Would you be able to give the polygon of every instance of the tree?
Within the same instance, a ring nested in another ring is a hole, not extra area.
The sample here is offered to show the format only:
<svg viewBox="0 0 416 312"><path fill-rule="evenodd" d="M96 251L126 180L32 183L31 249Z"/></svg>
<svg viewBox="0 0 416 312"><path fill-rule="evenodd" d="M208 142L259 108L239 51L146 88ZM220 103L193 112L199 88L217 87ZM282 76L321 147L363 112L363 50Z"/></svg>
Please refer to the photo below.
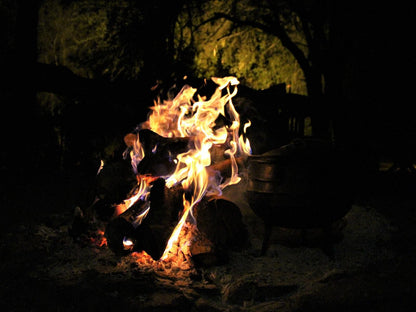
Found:
<svg viewBox="0 0 416 312"><path fill-rule="evenodd" d="M175 58L178 63L185 64L184 68L188 68L188 74L191 72L201 77L207 77L221 75L235 75L247 86L257 89L265 89L280 83L290 84L292 92L306 95L306 91L303 74L292 54L284 48L278 38L257 28L242 26L225 19L218 17L219 11L233 11L233 1L217 1L211 0L202 2L196 1L188 1L183 11L179 16L176 26L175 49L176 53ZM294 33L297 41L302 41L301 37ZM189 63L194 63L190 68Z"/></svg>
<svg viewBox="0 0 416 312"><path fill-rule="evenodd" d="M198 27L221 20L232 22L228 28L229 36L235 35L248 29L255 29L266 35L277 38L283 47L294 57L302 72L305 80L307 92L313 103L313 129L315 135L328 136L329 126L329 113L323 95L327 93L330 86L329 79L333 63L329 57L329 53L331 34L330 28L333 9L330 1L308 0L286 1L264 0L260 1L244 0L240 1L230 0L219 9L211 10L210 17L206 18ZM216 0L208 2L215 7Z"/></svg>
<svg viewBox="0 0 416 312"><path fill-rule="evenodd" d="M93 0L43 0L39 12L38 36L37 79L33 83L37 90L49 92L40 94L38 99L44 111L52 117L53 128L62 148L71 152L76 151L77 147L67 144L67 137L76 136L75 142L85 143L87 133L90 141L77 149L83 151L92 146L91 141L95 141L112 131L113 136L121 131L127 131L146 118L147 108L152 105L149 88L158 80L165 79L172 70L173 26L183 1L167 2L161 0L148 2L129 0L115 1ZM77 115L77 125L68 117ZM101 112L99 119L96 112Z"/></svg>

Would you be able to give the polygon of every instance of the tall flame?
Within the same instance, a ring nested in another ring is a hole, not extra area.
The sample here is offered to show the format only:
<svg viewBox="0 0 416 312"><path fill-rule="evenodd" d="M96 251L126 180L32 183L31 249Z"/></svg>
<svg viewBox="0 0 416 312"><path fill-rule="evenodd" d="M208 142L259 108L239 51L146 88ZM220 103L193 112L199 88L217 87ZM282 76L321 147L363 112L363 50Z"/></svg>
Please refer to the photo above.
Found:
<svg viewBox="0 0 416 312"><path fill-rule="evenodd" d="M162 136L170 138L179 137L186 137L190 139L190 149L184 153L178 155L175 161L176 167L173 173L165 179L167 187L171 187L177 183L181 183L185 191L192 196L183 197L184 210L181 219L175 228L167 244L162 260L167 258L172 247L178 239L179 234L185 222L193 219L192 209L205 195L209 189L210 193L219 194L225 187L239 182L238 169L235 157L247 155L251 153L248 139L244 139L243 135L239 136L240 118L231 100L237 93L237 86L240 82L234 77L226 77L224 78L211 78L219 86L210 99L205 101L198 95L198 101L193 100L196 90L189 86L184 86L177 96L171 101L158 102L151 108L152 112L147 122L142 124L140 129L149 129ZM211 157L210 150L212 146L219 144L226 146L225 155L230 158L232 175L220 185L216 179L211 179L206 168L211 165ZM137 170L137 165L145 155L138 137L130 154L134 170ZM125 203L125 208L131 202L136 200L150 189L145 180L142 180L137 193ZM220 114L230 120L230 126L216 127L216 122ZM247 123L244 127L244 131L251 125Z"/></svg>

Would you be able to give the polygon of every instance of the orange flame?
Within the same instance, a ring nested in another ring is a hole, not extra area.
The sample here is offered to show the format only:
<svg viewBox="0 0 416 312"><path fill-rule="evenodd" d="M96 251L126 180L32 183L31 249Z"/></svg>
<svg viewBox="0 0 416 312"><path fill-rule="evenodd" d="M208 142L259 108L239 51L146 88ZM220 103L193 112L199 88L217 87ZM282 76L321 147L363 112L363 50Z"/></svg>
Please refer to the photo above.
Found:
<svg viewBox="0 0 416 312"><path fill-rule="evenodd" d="M151 108L152 112L147 122L141 125L141 129L147 128L164 137L187 137L193 143L188 151L178 155L175 161L176 168L172 175L166 178L166 186L171 187L177 183L181 183L185 191L192 194L190 201L183 197L184 211L168 242L161 260L167 259L173 245L177 242L183 226L189 218L193 221L192 209L205 195L208 189L212 193L221 194L222 189L240 181L236 159L236 155L241 156L246 156L251 153L249 140L239 136L240 118L231 100L237 93L237 86L240 82L234 77L226 77L224 78L211 78L219 86L210 99L205 101L198 96L198 101L193 100L196 89L186 85L177 96L171 101L158 102ZM231 159L231 177L220 184L214 179L210 179L206 169L211 163L211 157L210 150L212 146L220 144L227 146L224 155ZM137 193L117 207L117 214L127 209L141 196L150 190L148 184L145 179L141 179ZM138 163L145 157L138 135L130 155L135 171ZM230 119L231 125L215 128L219 114ZM244 132L251 125L247 122L244 126ZM222 95L225 90L226 94Z"/></svg>
<svg viewBox="0 0 416 312"><path fill-rule="evenodd" d="M121 214L131 207L136 201L145 196L149 193L149 185L151 181L152 183L153 178L149 178L145 176L138 176L138 185L133 195L127 199L124 200L123 203L119 204L115 207L114 217L115 215L115 217Z"/></svg>

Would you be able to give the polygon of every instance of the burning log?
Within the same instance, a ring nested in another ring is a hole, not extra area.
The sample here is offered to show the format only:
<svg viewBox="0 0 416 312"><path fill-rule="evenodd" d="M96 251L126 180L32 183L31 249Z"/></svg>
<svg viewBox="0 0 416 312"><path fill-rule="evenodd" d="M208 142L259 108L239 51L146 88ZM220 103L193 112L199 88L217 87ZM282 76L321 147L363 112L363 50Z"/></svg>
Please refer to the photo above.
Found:
<svg viewBox="0 0 416 312"><path fill-rule="evenodd" d="M161 258L166 247L168 241L177 223L180 218L180 214L183 210L183 198L184 190L180 184L170 188L165 187L165 179L157 179L155 182L151 190L149 199L151 204L149 213L143 222L143 225L149 227L154 238L155 244L154 248L155 248L154 252L150 253L145 249L144 249L153 259L157 260Z"/></svg>
<svg viewBox="0 0 416 312"><path fill-rule="evenodd" d="M79 238L92 230L92 228L100 227L101 223L105 223L109 222L114 214L115 208L115 204L122 202L131 192L137 184L137 180L135 175L131 169L131 164L127 161L123 159L106 163L102 162L97 174L94 178L94 182L86 197L84 204L79 207L75 208L74 215L74 219L70 230L70 234L74 239L79 240Z"/></svg>
<svg viewBox="0 0 416 312"><path fill-rule="evenodd" d="M208 266L215 265L227 262L229 251L239 251L248 246L248 232L246 227L242 220L242 216L239 208L232 202L221 196L207 196L194 209L194 216L201 236L210 242L211 244L195 242L191 247L192 258L197 265L202 266Z"/></svg>
<svg viewBox="0 0 416 312"><path fill-rule="evenodd" d="M164 251L168 240L179 218L180 213L183 209L182 199L184 191L181 184L170 188L166 188L164 179L160 178L153 182L150 192L149 201L144 201L140 200L135 204L117 217L108 224L105 230L109 248L113 250L116 254L125 254L134 251L146 251L153 259L158 260L162 255Z"/></svg>
<svg viewBox="0 0 416 312"><path fill-rule="evenodd" d="M136 251L144 251L156 261L161 258L175 226L180 218L180 214L183 210L183 201L184 189L179 185L168 189L165 185L165 181L160 178L154 182L150 192L149 201L139 201L108 224L105 233L109 248L117 254L123 255ZM191 258L200 266L208 266L226 262L229 250L240 250L246 246L248 242L247 230L242 220L242 216L238 207L233 203L223 197L215 196L204 197L196 206L193 213L197 226L193 233L196 237L189 237L190 245L189 249ZM148 207L148 212L144 213Z"/></svg>
<svg viewBox="0 0 416 312"><path fill-rule="evenodd" d="M152 253L154 242L150 230L146 225L140 226L140 224L148 209L148 203L140 200L129 209L108 223L105 230L105 236L107 240L108 247L116 254L123 255L130 253L134 248L141 249L147 248ZM146 243L146 247L142 246Z"/></svg>
<svg viewBox="0 0 416 312"><path fill-rule="evenodd" d="M139 140L145 156L144 157L137 166L137 173L142 174L149 174L153 176L165 176L173 173L176 167L176 163L175 160L178 155L189 150L191 142L189 138L175 137L177 138L165 138L150 130L146 129L142 129L135 134L131 133L126 135L124 139L125 143L130 149L134 147L138 139Z"/></svg>
<svg viewBox="0 0 416 312"><path fill-rule="evenodd" d="M240 250L247 246L248 240L248 233L245 225L242 220L242 216L239 207L224 197L220 196L207 196L195 207L193 216L194 215L199 231L205 235L214 244L215 248L221 251L232 250Z"/></svg>
<svg viewBox="0 0 416 312"><path fill-rule="evenodd" d="M124 138L125 144L132 149L138 138L143 147L145 156L140 162L137 167L137 172L140 174L148 174L152 176L162 176L170 174L173 172L176 166L175 159L178 155L187 151L192 145L192 141L188 138L165 138L148 129L143 129L138 132L138 134L129 133ZM219 172L222 177L231 177L232 165L231 159L224 159L225 146L217 144L211 148L211 154L214 163L206 168L211 175L215 175L215 172ZM239 168L244 168L246 157L238 157L235 159Z"/></svg>
<svg viewBox="0 0 416 312"><path fill-rule="evenodd" d="M145 251L154 259L166 259L179 253L188 254L191 241L183 236L197 232L192 218L194 213L197 223L201 222L201 235L205 237L204 241L212 243L215 251L220 255L226 254L227 249L241 248L247 237L238 207L229 201L218 197L204 197L207 193L218 194L226 187L239 182L238 166L242 166L251 149L248 139L238 133L241 127L245 131L250 123L240 126L239 117L230 99L236 95L239 82L235 77L213 78L218 87L210 101L192 101L196 89L186 85L173 100L155 104L147 122L141 124L137 132L126 135L124 140L128 148L123 156L130 156L137 184L126 198L116 206L114 219L107 225L106 234L108 245L114 252L123 254L127 251ZM206 243L193 247L192 254L210 253L211 247Z"/></svg>

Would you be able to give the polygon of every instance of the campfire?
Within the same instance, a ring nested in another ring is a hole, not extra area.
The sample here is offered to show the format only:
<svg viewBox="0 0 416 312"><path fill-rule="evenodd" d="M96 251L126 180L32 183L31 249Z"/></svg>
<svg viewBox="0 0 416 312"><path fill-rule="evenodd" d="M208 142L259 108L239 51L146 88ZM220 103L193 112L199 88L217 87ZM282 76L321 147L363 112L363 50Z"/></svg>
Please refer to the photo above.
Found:
<svg viewBox="0 0 416 312"><path fill-rule="evenodd" d="M156 101L147 120L140 124L134 132L126 135L124 139L127 146L123 156L131 161L131 172L135 178L135 182L125 199L120 202L104 202L98 195L91 206L85 211L78 210L79 219L85 224L85 219L96 220L96 214L109 216L103 223L104 229L99 229L95 239L98 246L106 245L117 254L124 255L131 254L139 264L147 264L157 262L169 262L181 266L191 265L195 261L220 261L227 249L243 248L247 235L238 206L222 196L222 191L227 187L240 182L239 170L251 152L249 140L244 136L250 123L240 124L240 118L231 100L237 93L238 80L234 77L212 78L217 87L210 98L200 96L193 87L185 85L173 100ZM102 162L97 175L106 170L106 165ZM73 228L77 227L75 221Z"/></svg>

